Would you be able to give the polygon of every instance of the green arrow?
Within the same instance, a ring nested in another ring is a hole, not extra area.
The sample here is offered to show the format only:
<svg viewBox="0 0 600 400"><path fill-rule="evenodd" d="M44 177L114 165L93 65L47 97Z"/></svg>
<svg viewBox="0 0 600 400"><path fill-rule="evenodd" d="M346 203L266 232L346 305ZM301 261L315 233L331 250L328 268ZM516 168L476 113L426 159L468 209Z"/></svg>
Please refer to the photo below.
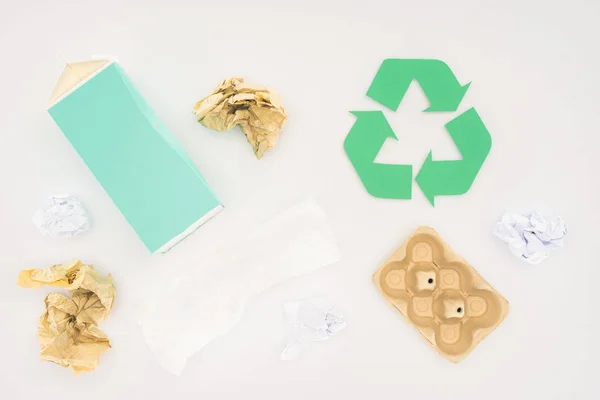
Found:
<svg viewBox="0 0 600 400"><path fill-rule="evenodd" d="M456 111L470 84L469 82L462 87L448 65L442 61L429 59L386 59L382 63L366 95L389 109L396 111L409 87L411 82L416 79L430 102L430 106L424 112L445 111Z"/></svg>
<svg viewBox="0 0 600 400"><path fill-rule="evenodd" d="M412 186L412 165L404 165L380 164L373 162L387 138L398 140L382 111L351 111L357 118L346 138L344 144L344 148L351 162L368 192L374 197L396 199L410 199Z"/></svg>
<svg viewBox="0 0 600 400"><path fill-rule="evenodd" d="M463 160L439 161L433 161L431 150L417 175L416 181L432 205L434 205L434 197L441 195L457 195L467 193L491 148L491 136L474 108L471 108L445 125L449 133L461 154Z"/></svg>

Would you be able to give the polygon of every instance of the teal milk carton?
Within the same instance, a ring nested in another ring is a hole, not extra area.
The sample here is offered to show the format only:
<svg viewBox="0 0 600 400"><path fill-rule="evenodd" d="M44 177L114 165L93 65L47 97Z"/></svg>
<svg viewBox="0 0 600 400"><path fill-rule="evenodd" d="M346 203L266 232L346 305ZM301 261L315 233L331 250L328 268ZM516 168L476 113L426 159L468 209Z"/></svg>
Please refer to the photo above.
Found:
<svg viewBox="0 0 600 400"><path fill-rule="evenodd" d="M51 97L48 111L61 130L150 252L165 252L221 211L222 206L192 161L175 138L136 89L121 67L116 62L100 60L68 64L60 78Z"/></svg>

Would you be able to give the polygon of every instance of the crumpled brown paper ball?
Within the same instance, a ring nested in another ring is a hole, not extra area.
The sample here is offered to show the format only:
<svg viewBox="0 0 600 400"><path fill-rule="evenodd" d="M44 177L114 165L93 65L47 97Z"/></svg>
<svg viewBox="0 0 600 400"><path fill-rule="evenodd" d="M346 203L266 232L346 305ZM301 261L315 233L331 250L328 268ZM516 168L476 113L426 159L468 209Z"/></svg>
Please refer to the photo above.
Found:
<svg viewBox="0 0 600 400"><path fill-rule="evenodd" d="M46 308L38 322L38 339L41 347L40 356L43 361L50 361L72 369L75 375L81 372L94 370L98 365L100 356L112 346L105 334L97 328L98 324L106 319L112 307L116 290L113 284L111 275L104 277L94 270L93 265L85 265L80 261L66 264L54 265L45 269L22 270L17 281L20 286L28 288L35 288L45 285L62 287L69 290L71 297L61 293L50 293L44 300Z"/></svg>
<svg viewBox="0 0 600 400"><path fill-rule="evenodd" d="M273 148L276 144L287 117L279 96L276 92L271 91L260 85L245 84L243 78L228 78L219 84L212 94L201 100L194 106L194 113L200 122L208 128L222 132L239 125L246 136L248 141L253 147L256 156L259 160L265 152Z"/></svg>

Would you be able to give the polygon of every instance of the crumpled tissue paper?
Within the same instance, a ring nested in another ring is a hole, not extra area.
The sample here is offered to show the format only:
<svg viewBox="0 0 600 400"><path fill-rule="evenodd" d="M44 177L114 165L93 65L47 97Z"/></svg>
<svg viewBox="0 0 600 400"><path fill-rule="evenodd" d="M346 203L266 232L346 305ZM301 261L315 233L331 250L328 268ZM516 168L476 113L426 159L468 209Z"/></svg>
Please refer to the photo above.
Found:
<svg viewBox="0 0 600 400"><path fill-rule="evenodd" d="M147 294L140 304L140 322L145 340L161 365L174 374L181 374L188 358L200 350L214 339L230 331L242 317L246 304L254 297L274 285L338 261L340 256L333 232L323 209L313 200L309 198L278 214L254 229L250 234L218 251L196 262L198 266L176 276L146 285Z"/></svg>
<svg viewBox="0 0 600 400"><path fill-rule="evenodd" d="M79 200L72 196L62 195L48 197L45 201L43 207L36 211L32 219L37 228L43 234L55 238L68 238L79 234L89 229L89 218L85 209Z"/></svg>
<svg viewBox="0 0 600 400"><path fill-rule="evenodd" d="M111 347L109 338L96 326L107 318L112 308L116 291L110 274L106 277L97 272L92 265L86 265L78 260L71 263L54 265L44 269L21 270L17 284L26 288L36 288L46 285L61 287L69 290L71 297L61 293L50 293L44 300L46 308L38 322L38 338L40 345L40 360L53 362L63 367L72 369L74 375L96 369L101 355Z"/></svg>
<svg viewBox="0 0 600 400"><path fill-rule="evenodd" d="M288 342L281 355L281 360L291 360L295 358L307 347L310 342L327 340L333 335L342 330L347 326L343 315L327 297L317 297L303 300L285 303L284 308L287 322L289 327Z"/></svg>
<svg viewBox="0 0 600 400"><path fill-rule="evenodd" d="M221 132L239 125L246 136L248 141L253 147L255 155L259 160L267 150L271 150L276 144L287 117L279 96L275 91L269 90L261 85L244 83L242 78L233 77L222 81L216 89L207 97L197 102L194 108L194 112L199 122L208 128Z"/></svg>
<svg viewBox="0 0 600 400"><path fill-rule="evenodd" d="M546 218L537 212L532 212L525 214L506 212L496 226L494 230L494 235L507 243L510 250L514 255L531 264L537 264L546 259L552 249L564 246L563 240L567 233L567 229L566 225L561 217Z"/></svg>

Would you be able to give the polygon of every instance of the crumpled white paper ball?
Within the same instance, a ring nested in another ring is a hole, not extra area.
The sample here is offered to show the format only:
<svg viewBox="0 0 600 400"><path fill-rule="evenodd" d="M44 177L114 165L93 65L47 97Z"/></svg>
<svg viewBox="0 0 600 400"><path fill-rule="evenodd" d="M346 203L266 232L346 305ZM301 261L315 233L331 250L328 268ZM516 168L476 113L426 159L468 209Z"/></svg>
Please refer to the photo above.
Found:
<svg viewBox="0 0 600 400"><path fill-rule="evenodd" d="M33 222L42 234L55 238L68 238L79 234L89 229L89 218L85 209L79 200L72 196L62 195L48 197L45 201L43 207L36 211L32 218Z"/></svg>
<svg viewBox="0 0 600 400"><path fill-rule="evenodd" d="M288 341L287 345L281 354L281 360L290 360L294 359L308 346L310 342L326 340L338 332L346 328L346 323L343 315L340 311L330 299L326 297L316 297L298 301L284 303L284 307L288 326Z"/></svg>
<svg viewBox="0 0 600 400"><path fill-rule="evenodd" d="M565 246L563 240L567 233L567 229L566 225L561 217L546 218L537 212L532 212L524 214L506 212L496 226L494 230L494 235L507 243L511 252L523 260L531 264L537 264L546 259L552 249Z"/></svg>

